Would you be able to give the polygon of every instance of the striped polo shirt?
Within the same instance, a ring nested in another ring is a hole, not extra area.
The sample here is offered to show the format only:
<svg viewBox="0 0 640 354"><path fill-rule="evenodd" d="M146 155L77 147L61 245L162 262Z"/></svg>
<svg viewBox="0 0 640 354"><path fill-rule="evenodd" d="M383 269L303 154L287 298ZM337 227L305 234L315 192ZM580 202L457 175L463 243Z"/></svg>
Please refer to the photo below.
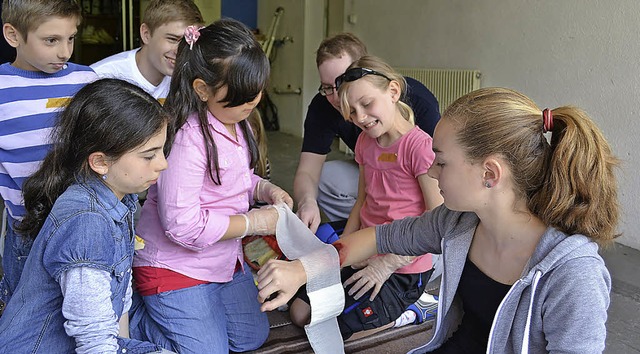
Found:
<svg viewBox="0 0 640 354"><path fill-rule="evenodd" d="M0 194L11 217L20 220L25 213L24 203L21 190L24 180L36 171L50 148L50 137L58 112L67 104L69 99L84 85L97 79L97 75L87 66L68 63L67 67L53 74L21 70L7 63L0 65Z"/></svg>

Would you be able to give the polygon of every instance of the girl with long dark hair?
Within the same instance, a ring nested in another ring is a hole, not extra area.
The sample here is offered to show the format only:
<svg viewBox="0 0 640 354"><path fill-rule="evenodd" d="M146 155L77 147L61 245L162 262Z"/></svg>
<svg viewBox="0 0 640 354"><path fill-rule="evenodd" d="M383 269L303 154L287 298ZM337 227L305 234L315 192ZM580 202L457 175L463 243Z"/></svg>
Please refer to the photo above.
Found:
<svg viewBox="0 0 640 354"><path fill-rule="evenodd" d="M278 215L275 208L248 210L254 200L292 205L289 194L253 173L258 159L258 148L247 119L266 88L270 70L267 58L248 28L235 20L223 19L203 28L189 26L179 46L169 94L164 107L173 113L176 121L170 135L172 143L168 159L170 167L161 176L157 185L151 188L143 208L137 232L145 241L145 248L139 251L134 261L134 278L150 315L168 337L176 351L183 353L219 353L248 351L258 348L267 338L269 327L266 315L260 311L254 279L244 260L241 240L242 236L274 234Z"/></svg>
<svg viewBox="0 0 640 354"><path fill-rule="evenodd" d="M167 165L163 152L169 117L156 100L137 86L116 79L105 79L88 84L77 93L59 118L52 141L53 146L38 171L24 182L23 191L27 213L17 229L25 237L35 239L19 283L0 320L0 341L3 352L123 352L134 349L140 352L154 352L162 349L153 344L128 339L128 311L131 306L131 269L135 239L133 216L137 203L137 195L154 183Z"/></svg>

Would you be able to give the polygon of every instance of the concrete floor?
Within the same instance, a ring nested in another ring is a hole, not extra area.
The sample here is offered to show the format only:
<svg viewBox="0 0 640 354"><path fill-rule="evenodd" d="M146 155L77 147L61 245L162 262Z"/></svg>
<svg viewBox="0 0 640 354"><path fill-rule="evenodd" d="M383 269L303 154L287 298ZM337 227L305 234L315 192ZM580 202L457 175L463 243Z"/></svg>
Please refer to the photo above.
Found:
<svg viewBox="0 0 640 354"><path fill-rule="evenodd" d="M609 315L607 326L607 342L606 353L640 353L640 251L621 245L616 243L615 247L601 252L603 257L612 276L612 284L611 303L608 311Z"/></svg>
<svg viewBox="0 0 640 354"><path fill-rule="evenodd" d="M609 319L607 325L607 338L605 354L623 354L640 353L640 251L616 243L615 246L601 252L612 276L612 284L611 303L609 309ZM281 132L268 132L269 156L272 168L272 181L292 194L293 178L296 170L301 144L301 139ZM337 151L337 144L334 144L334 149L329 155L328 159L346 159L345 155Z"/></svg>

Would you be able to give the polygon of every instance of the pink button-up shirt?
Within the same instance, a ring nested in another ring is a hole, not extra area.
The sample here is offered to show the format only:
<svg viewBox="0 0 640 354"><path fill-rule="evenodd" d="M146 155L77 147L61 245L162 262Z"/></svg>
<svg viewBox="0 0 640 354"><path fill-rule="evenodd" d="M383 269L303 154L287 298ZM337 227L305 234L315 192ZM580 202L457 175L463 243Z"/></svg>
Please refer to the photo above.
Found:
<svg viewBox="0 0 640 354"><path fill-rule="evenodd" d="M137 228L137 234L145 240L145 246L134 259L134 266L148 266L166 268L196 279L214 282L231 281L237 261L243 262L243 253L240 239L220 240L229 225L229 216L247 212L256 185L261 178L253 174L253 170L249 168L250 159L247 142L239 125L236 125L237 142L220 122L208 112L209 127L217 148L221 185L214 184L207 171L205 143L196 114L191 115L177 133L168 159L168 169L162 172L157 184L150 187Z"/></svg>

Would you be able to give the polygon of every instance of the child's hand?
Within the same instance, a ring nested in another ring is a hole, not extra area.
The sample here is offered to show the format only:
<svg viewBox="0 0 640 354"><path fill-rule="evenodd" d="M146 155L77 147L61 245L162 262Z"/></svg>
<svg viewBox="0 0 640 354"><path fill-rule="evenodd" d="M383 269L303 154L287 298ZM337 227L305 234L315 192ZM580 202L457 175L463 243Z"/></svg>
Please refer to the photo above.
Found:
<svg viewBox="0 0 640 354"><path fill-rule="evenodd" d="M367 260L368 264L365 268L357 272L344 282L345 289L351 284L355 283L347 293L357 300L370 290L373 289L369 299L371 301L376 297L385 281L398 269L405 265L409 264L415 257L410 257L387 254L371 258ZM357 265L363 265L361 262Z"/></svg>
<svg viewBox="0 0 640 354"><path fill-rule="evenodd" d="M351 266L353 269L360 269L364 268L369 264L369 260L367 258L367 260L360 262L353 263Z"/></svg>
<svg viewBox="0 0 640 354"><path fill-rule="evenodd" d="M293 208L293 201L289 194L281 188L265 180L260 180L256 187L255 199L266 202L270 204L286 204L289 208Z"/></svg>
<svg viewBox="0 0 640 354"><path fill-rule="evenodd" d="M291 261L269 260L258 272L258 300L261 304L261 311L271 311L288 302L295 294L300 287L305 284L307 280L307 276L302 263L298 260ZM277 294L277 296L271 297Z"/></svg>

